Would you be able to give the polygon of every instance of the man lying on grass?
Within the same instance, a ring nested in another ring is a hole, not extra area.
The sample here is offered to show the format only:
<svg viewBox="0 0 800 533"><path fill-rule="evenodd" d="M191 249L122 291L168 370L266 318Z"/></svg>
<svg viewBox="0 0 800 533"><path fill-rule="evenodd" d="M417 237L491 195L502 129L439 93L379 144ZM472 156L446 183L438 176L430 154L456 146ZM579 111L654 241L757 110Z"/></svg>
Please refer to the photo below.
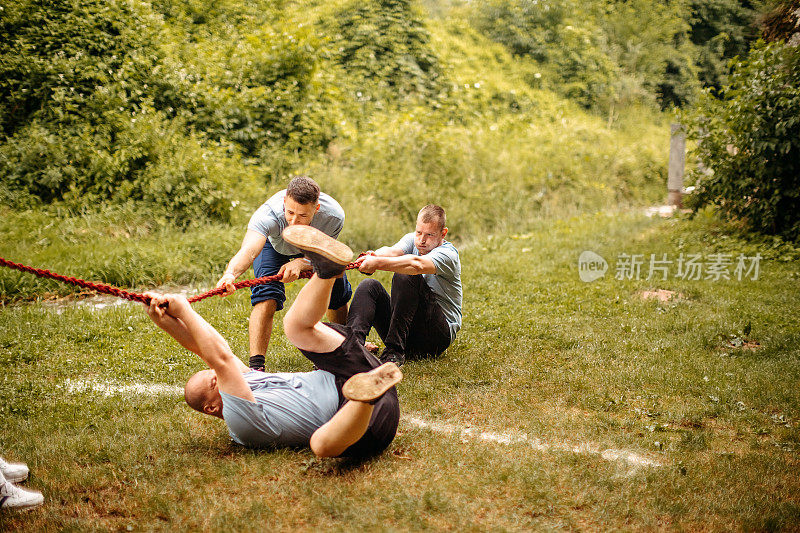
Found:
<svg viewBox="0 0 800 533"><path fill-rule="evenodd" d="M348 247L314 228L300 225L287 228L283 233L284 240L305 251L314 268L314 275L302 289L284 319L284 329L288 338L318 369L303 373L267 373L249 369L233 354L228 344L217 331L192 309L183 296L147 293L152 299L146 310L149 317L183 346L198 355L211 368L198 372L185 385L185 399L193 409L224 420L234 441L245 446L258 447L275 445L298 446L309 445L316 456L327 457L372 455L383 451L394 438L399 420L399 404L395 386L403 377L395 363L380 364L347 327L337 324L324 324L320 321L327 310L334 281L341 276L353 253Z"/></svg>

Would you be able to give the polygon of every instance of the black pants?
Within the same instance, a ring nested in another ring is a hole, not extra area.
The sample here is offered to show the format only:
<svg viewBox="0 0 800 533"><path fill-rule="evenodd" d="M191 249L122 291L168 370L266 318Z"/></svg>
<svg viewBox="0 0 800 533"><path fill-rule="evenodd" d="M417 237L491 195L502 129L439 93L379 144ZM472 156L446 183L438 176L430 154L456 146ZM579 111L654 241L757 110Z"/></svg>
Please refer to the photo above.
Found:
<svg viewBox="0 0 800 533"><path fill-rule="evenodd" d="M387 349L411 358L442 353L449 345L451 341L449 326L434 294L421 275L408 275L396 273L392 279L391 297L378 280L368 279L361 282L355 292L349 311L347 324L363 344L371 327L375 328Z"/></svg>
<svg viewBox="0 0 800 533"><path fill-rule="evenodd" d="M339 397L339 409L347 402L342 393L342 387L346 380L358 373L367 372L381 365L380 361L367 351L354 333L348 327L337 324L326 323L326 325L345 336L344 342L332 352L319 353L302 350L300 351L320 369L333 373ZM345 457L364 457L379 453L389 446L396 434L400 416L399 402L396 388L392 387L376 402L365 434L355 443L346 449L341 455Z"/></svg>

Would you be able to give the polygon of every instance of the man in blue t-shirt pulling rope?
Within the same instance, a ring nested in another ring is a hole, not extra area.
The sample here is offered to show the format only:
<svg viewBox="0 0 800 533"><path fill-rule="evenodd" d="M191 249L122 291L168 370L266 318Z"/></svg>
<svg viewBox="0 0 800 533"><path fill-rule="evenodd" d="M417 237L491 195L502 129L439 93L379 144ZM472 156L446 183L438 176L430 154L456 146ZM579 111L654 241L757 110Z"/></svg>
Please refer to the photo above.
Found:
<svg viewBox="0 0 800 533"><path fill-rule="evenodd" d="M332 197L322 192L314 180L306 176L297 176L290 181L287 188L275 194L262 204L251 217L241 247L229 262L215 287L225 287L227 296L235 290L234 281L252 265L255 278L280 274L280 280L256 286L251 289L251 301L252 307L249 323L250 368L263 370L275 313L283 308L286 298L284 284L297 280L302 272L311 269L311 265L303 259L299 250L283 239L282 233L285 228L295 225L309 225L336 239L343 227L345 214L339 203ZM345 275L336 279L328 305L328 317L330 321L344 324L347 316L347 304L352 294L352 289Z"/></svg>
<svg viewBox="0 0 800 533"><path fill-rule="evenodd" d="M380 358L384 362L390 361L402 366L407 356L440 355L454 340L462 321L462 305L461 266L458 252L452 244L444 239L448 232L445 212L442 207L431 204L421 209L417 217L415 232L406 234L396 245L368 252L356 262L362 273L371 274L378 270L394 272L390 296L380 283L373 279L362 281L354 294L348 317L347 323L364 345L369 331L374 326L386 347Z"/></svg>

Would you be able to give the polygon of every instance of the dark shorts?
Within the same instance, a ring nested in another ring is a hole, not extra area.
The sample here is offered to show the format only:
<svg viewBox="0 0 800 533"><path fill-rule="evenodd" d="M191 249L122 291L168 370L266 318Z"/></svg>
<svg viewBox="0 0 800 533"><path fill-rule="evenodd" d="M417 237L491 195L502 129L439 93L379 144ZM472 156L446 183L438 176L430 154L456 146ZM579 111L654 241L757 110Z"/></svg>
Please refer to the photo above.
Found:
<svg viewBox="0 0 800 533"><path fill-rule="evenodd" d="M303 255L286 255L278 253L267 239L262 250L253 262L253 269L256 278L277 274L281 267L293 259L301 257ZM265 283L251 288L251 304L255 305L263 301L270 300L276 300L276 310L282 310L286 299L284 282L276 281ZM353 293L345 272L343 277L335 280L328 309L339 309L349 301Z"/></svg>
<svg viewBox="0 0 800 533"><path fill-rule="evenodd" d="M365 349L351 329L346 326L338 324L327 323L325 324L345 336L344 342L334 351L327 353L319 353L302 350L300 351L320 369L330 372L334 375L339 397L339 409L347 401L342 394L342 387L346 380L356 374L369 371L381 365L380 361ZM349 447L342 455L348 457L363 457L379 453L388 447L396 434L400 415L399 403L396 388L392 386L376 403L366 432L359 441Z"/></svg>

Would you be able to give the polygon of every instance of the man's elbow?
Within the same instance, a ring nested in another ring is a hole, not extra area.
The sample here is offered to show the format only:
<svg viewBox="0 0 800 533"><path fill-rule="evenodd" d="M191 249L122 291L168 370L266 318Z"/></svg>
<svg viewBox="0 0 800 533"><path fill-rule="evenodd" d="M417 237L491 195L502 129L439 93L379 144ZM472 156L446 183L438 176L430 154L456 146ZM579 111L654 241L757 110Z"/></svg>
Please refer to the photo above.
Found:
<svg viewBox="0 0 800 533"><path fill-rule="evenodd" d="M235 357L228 346L217 346L210 350L205 350L201 355L202 358L211 369L220 370L229 366L235 366Z"/></svg>
<svg viewBox="0 0 800 533"><path fill-rule="evenodd" d="M418 275L430 273L430 269L428 264L421 258L414 256L409 266L410 270L411 270L410 274L414 275Z"/></svg>

